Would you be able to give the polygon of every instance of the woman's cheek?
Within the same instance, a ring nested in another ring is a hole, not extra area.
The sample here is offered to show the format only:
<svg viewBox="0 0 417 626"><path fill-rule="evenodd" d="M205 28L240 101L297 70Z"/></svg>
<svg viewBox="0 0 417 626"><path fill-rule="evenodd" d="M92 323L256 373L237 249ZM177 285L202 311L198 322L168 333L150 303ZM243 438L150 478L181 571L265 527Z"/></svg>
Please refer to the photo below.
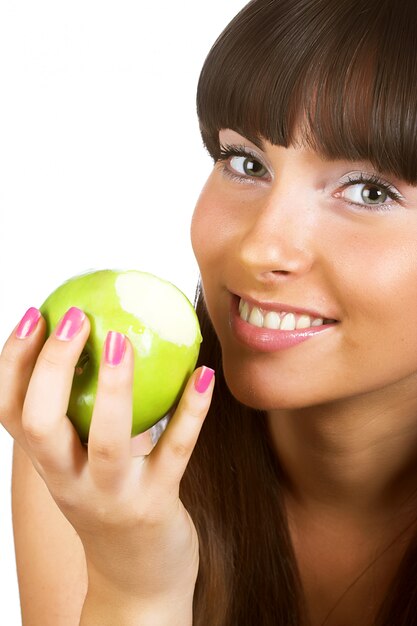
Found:
<svg viewBox="0 0 417 626"><path fill-rule="evenodd" d="M201 270L203 262L204 253L206 252L206 248L204 239L204 208L200 203L195 209L192 219L191 224L191 242L193 251L198 264Z"/></svg>
<svg viewBox="0 0 417 626"><path fill-rule="evenodd" d="M227 210L224 204L224 200L217 195L214 191L213 186L209 179L201 193L194 211L191 223L191 241L194 253L201 270L203 270L205 264L216 259L222 247L222 236L225 231L225 223Z"/></svg>

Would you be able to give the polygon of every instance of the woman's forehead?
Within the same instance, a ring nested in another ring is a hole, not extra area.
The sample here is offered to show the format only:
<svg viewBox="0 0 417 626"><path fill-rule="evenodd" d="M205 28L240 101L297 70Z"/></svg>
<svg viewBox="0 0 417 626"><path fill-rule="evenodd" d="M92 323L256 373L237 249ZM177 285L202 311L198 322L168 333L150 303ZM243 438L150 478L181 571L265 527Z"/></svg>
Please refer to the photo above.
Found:
<svg viewBox="0 0 417 626"><path fill-rule="evenodd" d="M362 15L348 11L348 4L321 0L303 4L303 12L292 10L302 5L298 0L263 4L257 1L250 3L218 39L207 58L200 77L197 98L197 107L204 143L214 159L219 157L219 128L233 128L261 150L265 141L285 147L292 145L308 146L327 159L366 160L381 172L390 172L411 184L417 182L417 53L414 23L417 16L417 3L398 8L391 0L386 3L371 2L364 5Z"/></svg>

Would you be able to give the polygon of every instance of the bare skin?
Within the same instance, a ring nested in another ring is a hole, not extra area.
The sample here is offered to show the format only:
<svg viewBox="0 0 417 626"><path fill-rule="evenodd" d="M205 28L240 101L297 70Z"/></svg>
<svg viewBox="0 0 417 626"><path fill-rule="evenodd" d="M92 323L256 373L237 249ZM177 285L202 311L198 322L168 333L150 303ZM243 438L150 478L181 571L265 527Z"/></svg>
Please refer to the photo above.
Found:
<svg viewBox="0 0 417 626"><path fill-rule="evenodd" d="M20 445L16 443L14 447L12 485L13 527L22 621L23 626L78 626L88 587L87 567L83 546L77 533L59 509L48 490L47 486L34 467L31 460ZM153 446L149 431L132 439L132 453L136 456L147 455L152 451Z"/></svg>
<svg viewBox="0 0 417 626"><path fill-rule="evenodd" d="M32 334L18 337L17 326L8 339L0 355L1 421L21 449L16 458L14 477L14 511L16 515L17 561L25 595L22 610L26 624L35 623L35 613L44 625L52 614L53 624L88 626L122 624L174 624L183 625L192 623L192 603L199 562L198 539L192 520L179 499L179 483L193 449L210 403L214 380L210 374L203 386L196 384L204 370L199 369L190 377L180 401L162 437L149 452L131 440L133 371L134 357L132 345L126 338L123 359L117 366L106 360L104 350L100 367L97 392L87 447L82 445L72 424L65 414L76 364L90 332L89 318L84 315L76 326L72 338L64 338L55 330L45 342L46 321L41 317L32 327ZM30 559L44 550L49 554L47 572L32 567L32 572L43 574L42 580L29 587L24 568L26 543ZM31 484L41 501L23 499ZM40 536L44 525L49 534L42 543ZM37 532L28 532L27 522L37 526ZM65 556L70 554L69 572L65 571ZM31 606L31 597L37 590L41 594ZM52 517L52 522L41 520L48 511ZM61 575L70 586L66 589L60 581ZM34 470L44 483L34 479ZM65 326L75 323L66 317ZM59 552L55 555L51 552L57 545ZM35 518L28 517L34 510Z"/></svg>
<svg viewBox="0 0 417 626"><path fill-rule="evenodd" d="M270 421L272 436L289 478L287 489L287 507L293 541L313 617L312 625L369 624L393 577L416 526L415 467L415 441L413 437L414 425L412 421L399 426L402 415L399 405L391 414L392 421L372 420L361 423L345 420L344 438L337 438L339 424L336 409L331 422L323 423L316 411L312 411L308 420L291 419L291 411L271 412ZM396 429L396 437L391 436Z"/></svg>
<svg viewBox="0 0 417 626"><path fill-rule="evenodd" d="M417 274L417 189L385 173L379 173L367 162L325 161L318 154L300 145L286 149L265 142L262 149L231 129L220 130L220 143L243 147L256 153L256 176L244 164L254 165L254 156L233 156L215 166L198 201L192 224L192 243L200 268L208 310L222 346L225 375L232 393L244 403L267 411L272 441L287 477L286 498L292 536L311 611L313 626L320 626L345 590L398 535L413 522L417 509L413 495L417 489ZM259 302L277 302L322 312L322 317L338 320L337 326L299 345L272 353L257 352L235 338L229 324L231 294L245 295ZM399 562L412 529L405 533L367 575L362 576L339 608L325 621L326 626L367 625ZM400 201L381 194L381 211L364 201L365 184L348 185L348 177L359 172L379 175L403 196Z"/></svg>

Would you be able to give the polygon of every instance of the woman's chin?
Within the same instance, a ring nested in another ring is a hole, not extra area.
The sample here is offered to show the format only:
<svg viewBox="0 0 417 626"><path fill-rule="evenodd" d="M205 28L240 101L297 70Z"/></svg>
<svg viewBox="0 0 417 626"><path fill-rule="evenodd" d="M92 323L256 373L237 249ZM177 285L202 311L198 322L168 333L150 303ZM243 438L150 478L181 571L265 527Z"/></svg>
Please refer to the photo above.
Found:
<svg viewBox="0 0 417 626"><path fill-rule="evenodd" d="M318 380L295 377L289 373L285 377L275 375L271 372L266 372L265 368L253 366L236 365L236 361L230 362L223 358L223 369L226 383L233 397L241 403L253 409L266 411L279 410L296 410L329 403L337 399L337 388L330 398L328 384L322 388Z"/></svg>
<svg viewBox="0 0 417 626"><path fill-rule="evenodd" d="M269 382L259 377L235 368L227 368L226 364L223 364L224 374L227 385L233 397L241 403L253 409L265 411L283 409L291 409L302 408L306 406L304 400L309 401L300 394L299 389L292 389L287 386Z"/></svg>

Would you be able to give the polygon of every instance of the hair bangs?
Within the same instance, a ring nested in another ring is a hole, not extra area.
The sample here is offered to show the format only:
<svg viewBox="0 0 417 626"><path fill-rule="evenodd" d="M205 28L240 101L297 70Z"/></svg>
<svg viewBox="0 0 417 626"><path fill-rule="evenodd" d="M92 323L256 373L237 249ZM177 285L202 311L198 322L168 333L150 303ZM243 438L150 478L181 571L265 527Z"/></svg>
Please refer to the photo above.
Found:
<svg viewBox="0 0 417 626"><path fill-rule="evenodd" d="M415 26L417 22L417 3L404 0L399 12L394 0L371 0L366 3L356 0L253 0L232 21L214 44L203 67L198 85L197 108L203 141L215 161L219 155L219 129L232 128L256 144L263 140L284 147L301 144L311 147L325 158L369 161L379 171L393 174L411 184L417 184L417 38Z"/></svg>

